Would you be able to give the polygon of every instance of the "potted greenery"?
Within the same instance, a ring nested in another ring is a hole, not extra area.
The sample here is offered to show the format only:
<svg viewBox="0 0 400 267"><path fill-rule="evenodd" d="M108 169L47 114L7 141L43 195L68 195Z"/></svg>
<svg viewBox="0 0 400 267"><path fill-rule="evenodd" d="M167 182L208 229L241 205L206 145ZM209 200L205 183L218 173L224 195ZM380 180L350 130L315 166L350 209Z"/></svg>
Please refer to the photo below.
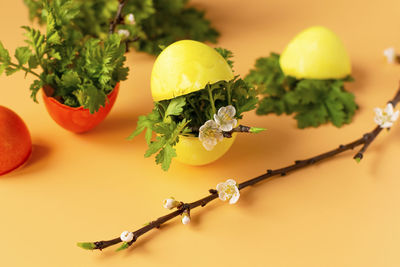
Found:
<svg viewBox="0 0 400 267"><path fill-rule="evenodd" d="M212 162L223 156L229 149L233 143L237 133L258 133L265 129L240 125L239 121L243 119L243 113L255 109L257 101L256 91L242 80L233 74L231 56L231 52L222 48L214 49L200 42L191 40L184 40L173 43L163 50L154 63L151 78L151 89L154 102L154 110L146 116L140 116L136 130L132 133L131 138L139 135L142 131L146 132L145 137L149 147L145 154L146 158L156 153L156 163L161 165L163 170L169 170L172 158L184 163L192 165L204 165ZM152 139L153 133L157 134L156 138Z"/></svg>
<svg viewBox="0 0 400 267"><path fill-rule="evenodd" d="M110 21L114 14L121 10L122 14L121 18L118 22L117 30L124 34L130 46L132 46L137 50L152 54L157 54L161 52L160 46L166 46L178 40L185 39L191 39L201 41L208 41L215 42L219 34L205 17L204 12L189 5L189 0L90 0L72 0L70 4L72 7L80 10L79 14L74 17L73 21L76 27L85 35L102 38L108 34ZM40 24L45 24L47 13L43 11L42 4L43 0L23 0L28 7L31 19L37 19Z"/></svg>
<svg viewBox="0 0 400 267"><path fill-rule="evenodd" d="M57 0L49 2L43 2L42 12L46 14L46 31L44 35L38 30L25 26L27 46L19 47L15 50L15 60L11 58L9 53L0 41L0 74L4 72L8 75L21 71L32 75L36 78L30 87L32 99L37 102L37 92L43 87L43 98L47 109L52 118L62 127L73 132L79 133L88 131L100 123L106 117L113 105L118 94L119 82L126 79L128 74L128 68L124 66L125 58L125 45L118 34L110 34L102 40L84 35L74 23L74 18L79 14L79 10L71 1L61 0ZM41 70L40 74L37 69Z"/></svg>

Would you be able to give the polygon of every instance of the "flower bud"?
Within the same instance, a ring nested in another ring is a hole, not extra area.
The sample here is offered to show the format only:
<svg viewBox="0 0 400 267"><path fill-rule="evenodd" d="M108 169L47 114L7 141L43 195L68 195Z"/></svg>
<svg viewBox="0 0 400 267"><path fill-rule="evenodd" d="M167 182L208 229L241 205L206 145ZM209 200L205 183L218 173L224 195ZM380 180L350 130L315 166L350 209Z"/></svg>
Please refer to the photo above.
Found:
<svg viewBox="0 0 400 267"><path fill-rule="evenodd" d="M188 224L191 220L190 216L188 211L184 211L182 214L182 222L184 225Z"/></svg>
<svg viewBox="0 0 400 267"><path fill-rule="evenodd" d="M128 30L124 29L120 29L119 31L118 29L118 34L123 38L128 38L130 34L130 32Z"/></svg>
<svg viewBox="0 0 400 267"><path fill-rule="evenodd" d="M124 19L125 23L129 25L134 25L136 21L135 22L135 18L133 14L131 13L127 15L126 15Z"/></svg>
<svg viewBox="0 0 400 267"><path fill-rule="evenodd" d="M130 242L132 241L134 236L132 232L126 231L125 231L121 233L120 238L123 242Z"/></svg>
<svg viewBox="0 0 400 267"><path fill-rule="evenodd" d="M168 198L163 201L163 207L167 209L172 209L177 207L181 204L178 200L177 202L173 197L169 198Z"/></svg>

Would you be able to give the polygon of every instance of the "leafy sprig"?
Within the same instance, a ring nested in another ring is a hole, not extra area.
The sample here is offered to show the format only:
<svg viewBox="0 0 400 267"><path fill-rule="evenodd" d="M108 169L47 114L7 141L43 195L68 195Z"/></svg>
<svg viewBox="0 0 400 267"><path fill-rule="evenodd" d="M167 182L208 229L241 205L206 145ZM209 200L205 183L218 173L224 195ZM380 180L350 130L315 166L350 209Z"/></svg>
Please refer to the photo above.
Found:
<svg viewBox="0 0 400 267"><path fill-rule="evenodd" d="M152 54L157 54L161 52L160 45L166 46L180 39L191 39L201 41L208 41L215 42L219 34L205 17L204 12L195 8L188 6L188 0L131 0L126 2L123 12L124 17L130 14L134 15L135 23L125 23L123 21L118 25L117 30L124 29L129 31L130 35L124 40L139 51L146 52ZM80 11L78 15L72 20L76 28L85 35L103 39L107 36L109 24L114 15L117 11L118 5L118 0L72 0L72 6ZM44 12L40 4L44 0L24 0L29 9L31 19L37 18L40 24L46 23L47 12Z"/></svg>
<svg viewBox="0 0 400 267"><path fill-rule="evenodd" d="M216 83L207 85L204 89L182 96L168 100L164 100L159 102L155 102L155 106L152 112L145 116L140 116L138 122L136 129L129 138L130 140L145 130L145 138L149 147L145 154L146 158L156 153L156 163L161 164L164 171L168 170L173 157L176 157L176 151L174 147L179 140L179 136L185 135L197 137L199 128L208 120L213 119L213 116L218 108L229 105L233 105L236 109L236 117L241 120L244 112L255 109L257 101L256 92L241 79L236 78L230 81L220 81ZM156 138L152 142L153 133L156 134Z"/></svg>
<svg viewBox="0 0 400 267"><path fill-rule="evenodd" d="M256 61L254 69L247 75L245 79L250 85L255 86L260 94L264 96L258 103L257 114L262 115L273 113L280 115L284 113L289 115L294 113L299 128L316 127L329 121L337 127L350 122L357 108L353 94L344 90L344 82L352 81L352 77L347 77L343 79L318 80L314 79L298 79L285 75L282 71L279 64L279 55L272 52L269 57L260 58Z"/></svg>
<svg viewBox="0 0 400 267"><path fill-rule="evenodd" d="M79 31L73 21L80 12L72 0L54 0L50 2L44 1L41 11L42 17L46 18L46 34L26 26L22 27L26 30L26 40L27 46L16 48L14 56L17 62L13 62L8 52L0 41L0 75L4 70L8 76L20 70L37 76L30 87L32 99L37 102L36 96L38 91L44 86L52 88L51 95L63 104L73 107L83 106L93 113L106 104L107 96L114 88L118 82L127 78L129 68L124 66L125 59L125 44L121 42L121 37L116 34L109 35L103 40L93 38L86 36ZM41 74L37 73L36 68L41 68Z"/></svg>
<svg viewBox="0 0 400 267"><path fill-rule="evenodd" d="M156 163L160 165L165 172L169 169L172 158L177 156L174 146L179 142L179 136L190 136L197 137L199 133L199 129L205 122L214 118L214 115L219 108L230 105L235 107L237 119L242 119L244 112L254 110L258 101L256 90L250 86L240 78L236 77L228 82L223 80L212 84L207 84L203 89L181 96L171 99L155 102L154 108L150 114L139 117L136 130L128 137L129 141L144 131L146 141L149 146L145 154L145 158L156 154ZM230 60L233 55L231 51L221 48L216 48L216 51L220 53L232 67L234 62ZM233 129L237 132L243 131L253 133L257 133L266 130L262 128L246 127L238 127L241 129ZM232 137L231 133L227 133L225 137ZM156 136L154 140L152 139L154 135Z"/></svg>

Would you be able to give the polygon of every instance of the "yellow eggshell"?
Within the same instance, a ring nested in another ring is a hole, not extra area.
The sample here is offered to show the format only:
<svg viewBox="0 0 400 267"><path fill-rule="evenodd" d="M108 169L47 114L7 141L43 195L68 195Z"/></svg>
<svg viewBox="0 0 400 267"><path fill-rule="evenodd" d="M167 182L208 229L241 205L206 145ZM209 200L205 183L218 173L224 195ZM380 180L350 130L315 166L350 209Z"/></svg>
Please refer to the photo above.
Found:
<svg viewBox="0 0 400 267"><path fill-rule="evenodd" d="M153 67L151 77L151 89L154 102L176 97L194 92L204 88L209 83L214 83L223 80L230 81L234 76L230 67L222 56L212 48L198 41L187 40L183 40L174 43L163 50L156 60Z"/></svg>
<svg viewBox="0 0 400 267"><path fill-rule="evenodd" d="M231 138L225 138L215 146L213 150L209 151L205 149L200 141L197 137L180 136L178 142L175 147L177 155L176 160L182 163L193 165L203 165L208 164L215 161L224 155L229 149L232 145L236 137L236 133L234 133Z"/></svg>
<svg viewBox="0 0 400 267"><path fill-rule="evenodd" d="M280 65L285 75L292 76L300 79L304 78L309 79L334 79L343 78L351 74L351 63L347 52L342 42L337 35L327 28L319 26L315 26L307 29L298 34L288 45L280 57Z"/></svg>

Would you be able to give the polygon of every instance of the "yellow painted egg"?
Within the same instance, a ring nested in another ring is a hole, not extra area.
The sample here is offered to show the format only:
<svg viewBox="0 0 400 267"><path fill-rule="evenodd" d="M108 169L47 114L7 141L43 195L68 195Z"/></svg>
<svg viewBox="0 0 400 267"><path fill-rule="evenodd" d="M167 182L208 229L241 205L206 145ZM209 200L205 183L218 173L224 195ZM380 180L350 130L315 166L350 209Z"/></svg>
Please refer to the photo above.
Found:
<svg viewBox="0 0 400 267"><path fill-rule="evenodd" d="M228 81L233 79L234 75L230 67L223 57L214 49L205 44L197 41L187 40L183 40L174 43L163 50L157 58L152 69L151 80L151 89L153 100L158 101L170 99L197 91L205 88L207 84L211 84L223 80ZM212 162L218 159L228 151L235 139L235 135L231 138L225 138L215 146L213 150L207 151L197 137L192 137L180 136L179 141L175 147L177 154L176 160L180 162L192 165L204 165Z"/></svg>
<svg viewBox="0 0 400 267"><path fill-rule="evenodd" d="M311 27L299 33L287 46L280 58L280 65L285 75L292 76L298 79L338 79L343 78L351 74L351 65L349 56L340 38L333 32L325 27L315 26L316 27Z"/></svg>

